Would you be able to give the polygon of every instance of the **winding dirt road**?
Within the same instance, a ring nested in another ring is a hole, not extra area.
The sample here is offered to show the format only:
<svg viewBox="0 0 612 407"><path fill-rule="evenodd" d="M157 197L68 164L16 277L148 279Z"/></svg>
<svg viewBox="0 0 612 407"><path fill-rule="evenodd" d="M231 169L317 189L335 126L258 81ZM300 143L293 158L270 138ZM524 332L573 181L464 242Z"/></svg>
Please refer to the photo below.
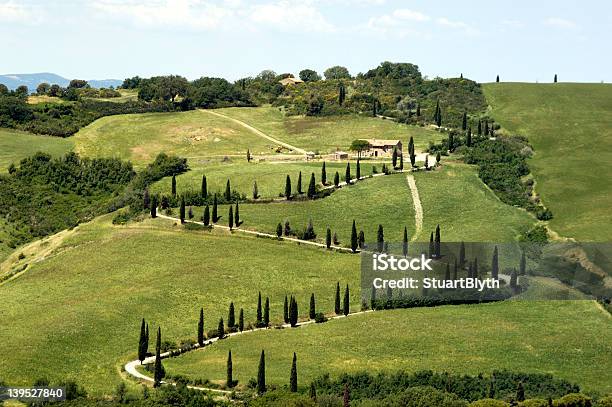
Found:
<svg viewBox="0 0 612 407"><path fill-rule="evenodd" d="M407 174L407 181L411 192L413 204L415 212L415 232L410 241L415 241L421 233L423 226L423 210L420 198L415 180L413 174Z"/></svg>

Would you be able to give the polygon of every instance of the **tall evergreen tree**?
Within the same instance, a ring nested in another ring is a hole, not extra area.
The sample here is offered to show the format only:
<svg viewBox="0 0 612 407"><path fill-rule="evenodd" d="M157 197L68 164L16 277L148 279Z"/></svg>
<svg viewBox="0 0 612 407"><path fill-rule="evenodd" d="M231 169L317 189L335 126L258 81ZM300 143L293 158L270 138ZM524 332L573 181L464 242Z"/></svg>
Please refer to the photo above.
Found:
<svg viewBox="0 0 612 407"><path fill-rule="evenodd" d="M398 152L396 147L394 147L392 155L392 164L394 169L396 169L397 168Z"/></svg>
<svg viewBox="0 0 612 407"><path fill-rule="evenodd" d="M467 147L471 147L472 145L472 139L471 132L466 132L466 145Z"/></svg>
<svg viewBox="0 0 612 407"><path fill-rule="evenodd" d="M499 83L500 81L499 75L497 75L496 78L496 82Z"/></svg>
<svg viewBox="0 0 612 407"><path fill-rule="evenodd" d="M289 175L286 176L285 193L285 197L286 199L290 199L291 197L291 180Z"/></svg>
<svg viewBox="0 0 612 407"><path fill-rule="evenodd" d="M250 163L252 158L251 156L250 149L247 149L246 158L247 158L247 162L249 162Z"/></svg>
<svg viewBox="0 0 612 407"><path fill-rule="evenodd" d="M243 308L240 308L239 315L239 325L238 325L240 333L241 332L243 332L244 328L244 312Z"/></svg>
<svg viewBox="0 0 612 407"><path fill-rule="evenodd" d="M294 351L293 356L292 366L290 374L290 392L296 392L298 391L298 387L297 366L297 359L296 354Z"/></svg>
<svg viewBox="0 0 612 407"><path fill-rule="evenodd" d="M146 342L145 318L142 319L140 333L138 351L138 359L141 363L141 365L143 361L146 357L147 349L145 348Z"/></svg>
<svg viewBox="0 0 612 407"><path fill-rule="evenodd" d="M203 215L202 220L203 220L203 224L207 226L210 224L210 211L209 206L210 205L206 204Z"/></svg>
<svg viewBox="0 0 612 407"><path fill-rule="evenodd" d="M276 229L276 234L278 239L280 239L282 236L283 232L283 228L281 223L279 222Z"/></svg>
<svg viewBox="0 0 612 407"><path fill-rule="evenodd" d="M157 196L154 195L152 199L151 200L150 209L150 213L152 218L156 218L157 216Z"/></svg>
<svg viewBox="0 0 612 407"><path fill-rule="evenodd" d="M554 83L557 83L558 78L556 73L554 76Z"/></svg>
<svg viewBox="0 0 612 407"><path fill-rule="evenodd" d="M440 165L441 157L441 155L439 151L436 154L436 165Z"/></svg>
<svg viewBox="0 0 612 407"><path fill-rule="evenodd" d="M436 258L440 258L441 256L441 240L440 227L438 223L435 232L434 249Z"/></svg>
<svg viewBox="0 0 612 407"><path fill-rule="evenodd" d="M148 189L145 189L143 195L143 209L147 210L148 209L150 208L150 195Z"/></svg>
<svg viewBox="0 0 612 407"><path fill-rule="evenodd" d="M498 279L499 268L498 259L498 248L499 247L495 246L492 259L491 277L494 279Z"/></svg>
<svg viewBox="0 0 612 407"><path fill-rule="evenodd" d="M354 254L357 250L358 246L358 238L357 234L356 223L354 219L353 222L351 232L351 249Z"/></svg>
<svg viewBox="0 0 612 407"><path fill-rule="evenodd" d="M289 313L290 321L289 321L292 327L293 327L297 326L298 318L298 305L296 300L292 295L290 299Z"/></svg>
<svg viewBox="0 0 612 407"><path fill-rule="evenodd" d="M228 324L227 322L228 329L233 329L231 328L235 327L235 310L233 302L230 302L230 304L228 314Z"/></svg>
<svg viewBox="0 0 612 407"><path fill-rule="evenodd" d="M510 284L509 284L512 289L515 290L518 288L518 278L516 270L513 270L510 277Z"/></svg>
<svg viewBox="0 0 612 407"><path fill-rule="evenodd" d="M204 315L203 308L201 308L199 316L198 326L197 333L198 343L200 346L204 346Z"/></svg>
<svg viewBox="0 0 612 407"><path fill-rule="evenodd" d="M206 175L204 175L202 176L201 187L201 197L205 200L208 196L207 184L207 180Z"/></svg>
<svg viewBox="0 0 612 407"><path fill-rule="evenodd" d="M302 172L300 171L298 176L297 187L297 194L301 194L303 193L302 188Z"/></svg>
<svg viewBox="0 0 612 407"><path fill-rule="evenodd" d="M447 281L448 281L452 278L449 277L451 277L450 270L450 266L447 262L446 266L445 279Z"/></svg>
<svg viewBox="0 0 612 407"><path fill-rule="evenodd" d="M145 342L144 346L145 350L145 353L148 353L149 343L149 326L147 322L145 330Z"/></svg>
<svg viewBox="0 0 612 407"><path fill-rule="evenodd" d="M285 295L284 302L283 315L284 321L285 323L289 323L289 310L288 299L287 295Z"/></svg>
<svg viewBox="0 0 612 407"><path fill-rule="evenodd" d="M227 203L230 203L232 199L231 189L230 180L228 179L226 183L225 195L225 199Z"/></svg>
<svg viewBox="0 0 612 407"><path fill-rule="evenodd" d="M417 103L416 112L416 116L419 117L421 116L421 110L420 103Z"/></svg>
<svg viewBox="0 0 612 407"><path fill-rule="evenodd" d="M323 162L321 172L321 181L323 185L325 185L327 184L326 171L326 164L327 163Z"/></svg>
<svg viewBox="0 0 612 407"><path fill-rule="evenodd" d="M435 256L435 248L434 237L433 232L431 232L430 237L428 252L428 253L429 258L434 258Z"/></svg>
<svg viewBox="0 0 612 407"><path fill-rule="evenodd" d="M308 188L307 194L308 198L313 199L316 197L316 184L314 172L310 174L311 175Z"/></svg>
<svg viewBox="0 0 612 407"><path fill-rule="evenodd" d="M478 136L482 136L482 124L481 120L478 120L478 124L477 131Z"/></svg>
<svg viewBox="0 0 612 407"><path fill-rule="evenodd" d="M462 122L462 129L463 131L467 130L467 112L465 112L463 113Z"/></svg>
<svg viewBox="0 0 612 407"><path fill-rule="evenodd" d="M212 218L212 222L216 224L219 219L218 214L218 208L217 195L216 192L213 198Z"/></svg>
<svg viewBox="0 0 612 407"><path fill-rule="evenodd" d="M399 162L399 167L400 171L403 171L404 169L404 167L403 154L400 154L399 158L400 164Z"/></svg>
<svg viewBox="0 0 612 407"><path fill-rule="evenodd" d="M380 224L379 224L377 232L377 251L380 253L382 253L384 248L384 233L383 226Z"/></svg>
<svg viewBox="0 0 612 407"><path fill-rule="evenodd" d="M188 211L187 215L189 219L193 219L194 215L193 213L193 209L190 205Z"/></svg>
<svg viewBox="0 0 612 407"><path fill-rule="evenodd" d="M458 274L458 268L457 259L455 259L454 265L453 276L453 280L457 280Z"/></svg>
<svg viewBox="0 0 612 407"><path fill-rule="evenodd" d="M345 181L347 185L351 184L351 178L350 163L347 163L347 166L345 172L345 177L344 181Z"/></svg>
<svg viewBox="0 0 612 407"><path fill-rule="evenodd" d="M361 177L360 160L358 157L356 164L356 180L359 181Z"/></svg>
<svg viewBox="0 0 612 407"><path fill-rule="evenodd" d="M402 253L404 257L407 257L408 253L408 236L407 227L404 227L403 237L402 246Z"/></svg>
<svg viewBox="0 0 612 407"><path fill-rule="evenodd" d="M349 295L349 288L348 284L347 284L345 289L343 303L343 313L346 317L348 315L350 310Z"/></svg>
<svg viewBox="0 0 612 407"><path fill-rule="evenodd" d="M227 368L226 373L227 371L226 380L226 384L228 388L232 388L234 386L233 373L232 353L230 348L228 355L227 364Z"/></svg>
<svg viewBox="0 0 612 407"><path fill-rule="evenodd" d="M365 240L364 231L362 230L361 229L358 235L358 246L360 249L364 249L365 245Z"/></svg>
<svg viewBox="0 0 612 407"><path fill-rule="evenodd" d="M484 125L484 135L487 136L489 135L489 125L487 120L485 120Z"/></svg>
<svg viewBox="0 0 612 407"><path fill-rule="evenodd" d="M233 207L230 204L228 212L228 225L230 230L232 230L234 225Z"/></svg>
<svg viewBox="0 0 612 407"><path fill-rule="evenodd" d="M340 81L338 88L338 103L341 107L343 104L345 99L346 93L345 87L343 83L341 82Z"/></svg>
<svg viewBox="0 0 612 407"><path fill-rule="evenodd" d="M336 171L334 177L334 186L337 187L339 186L340 181L340 177L338 171Z"/></svg>
<svg viewBox="0 0 612 407"><path fill-rule="evenodd" d="M171 193L173 197L176 197L177 190L176 192L177 187L176 180L176 176L174 175L172 175L171 186Z"/></svg>
<svg viewBox="0 0 612 407"><path fill-rule="evenodd" d="M158 329L156 343L156 348L154 368L154 386L159 387L165 375L165 370L164 370L161 358L161 329L159 326Z"/></svg>
<svg viewBox="0 0 612 407"><path fill-rule="evenodd" d="M261 327L263 323L262 308L261 292L259 292L258 295L258 299L256 317L256 326Z"/></svg>
<svg viewBox="0 0 612 407"><path fill-rule="evenodd" d="M261 352L260 359L258 367L257 386L257 391L260 395L266 392L266 384L265 361L265 353L263 349Z"/></svg>
<svg viewBox="0 0 612 407"><path fill-rule="evenodd" d="M518 383L517 387L516 396L516 400L520 402L526 401L525 400L525 392L524 387L522 381Z"/></svg>
<svg viewBox="0 0 612 407"><path fill-rule="evenodd" d="M414 141L412 136L411 135L409 142L408 148L411 165L413 167L415 167L416 161L416 157L414 147Z"/></svg>
<svg viewBox="0 0 612 407"><path fill-rule="evenodd" d="M266 297L264 308L264 325L265 327L269 327L270 321L270 306L269 297Z"/></svg>
<svg viewBox="0 0 612 407"><path fill-rule="evenodd" d="M326 247L328 250L331 246L332 240L332 236L330 228L328 227L326 231Z"/></svg>
<svg viewBox="0 0 612 407"><path fill-rule="evenodd" d="M315 382L311 382L309 393L309 395L310 399L317 403L317 400L316 387L314 383Z"/></svg>
<svg viewBox="0 0 612 407"><path fill-rule="evenodd" d="M239 227L241 223L240 219L239 208L239 204L237 201L236 204L234 213L234 217L235 221L234 222L236 227Z"/></svg>
<svg viewBox="0 0 612 407"><path fill-rule="evenodd" d="M316 314L316 310L315 297L314 293L311 293L310 301L309 314L309 318L311 319L315 319Z"/></svg>
<svg viewBox="0 0 612 407"><path fill-rule="evenodd" d="M219 339L223 339L225 337L225 333L224 322L223 318L220 318L218 325L217 331L217 335Z"/></svg>
<svg viewBox="0 0 612 407"><path fill-rule="evenodd" d="M340 294L340 289L339 282L337 282L337 284L335 294L335 298L334 303L335 307L334 312L335 310L335 314L340 315L341 311Z"/></svg>
<svg viewBox="0 0 612 407"><path fill-rule="evenodd" d="M255 181L254 180L253 187L253 199L257 199L259 198L257 182Z"/></svg>
<svg viewBox="0 0 612 407"><path fill-rule="evenodd" d="M180 220L181 224L184 224L185 222L185 200L183 196L182 195L180 202Z"/></svg>

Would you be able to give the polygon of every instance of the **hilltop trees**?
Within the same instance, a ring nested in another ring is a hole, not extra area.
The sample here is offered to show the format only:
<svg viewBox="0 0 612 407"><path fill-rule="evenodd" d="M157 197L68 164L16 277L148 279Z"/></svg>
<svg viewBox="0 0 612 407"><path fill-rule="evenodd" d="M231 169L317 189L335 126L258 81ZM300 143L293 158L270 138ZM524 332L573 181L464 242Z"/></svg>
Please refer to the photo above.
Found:
<svg viewBox="0 0 612 407"><path fill-rule="evenodd" d="M204 315L203 308L201 308L199 318L197 333L198 343L201 346L205 345L204 344Z"/></svg>
<svg viewBox="0 0 612 407"><path fill-rule="evenodd" d="M558 79L557 74L555 74L554 77L554 83L557 83Z"/></svg>
<svg viewBox="0 0 612 407"><path fill-rule="evenodd" d="M310 69L305 69L299 72L299 77L302 81L307 82L313 82L321 80L321 76L314 70Z"/></svg>
<svg viewBox="0 0 612 407"><path fill-rule="evenodd" d="M496 77L496 83L499 83L500 82L500 78L498 74Z"/></svg>
<svg viewBox="0 0 612 407"><path fill-rule="evenodd" d="M348 69L342 66L332 66L324 71L324 75L326 80L342 79L350 79L351 77L349 72Z"/></svg>

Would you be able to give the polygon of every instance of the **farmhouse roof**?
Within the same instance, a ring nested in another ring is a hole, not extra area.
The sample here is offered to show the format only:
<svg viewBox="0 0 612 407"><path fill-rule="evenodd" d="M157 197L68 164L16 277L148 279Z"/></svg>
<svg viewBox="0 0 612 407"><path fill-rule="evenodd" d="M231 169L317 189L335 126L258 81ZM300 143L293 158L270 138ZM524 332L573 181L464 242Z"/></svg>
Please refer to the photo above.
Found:
<svg viewBox="0 0 612 407"><path fill-rule="evenodd" d="M299 84L304 82L301 79L292 77L286 77L278 82L284 86Z"/></svg>
<svg viewBox="0 0 612 407"><path fill-rule="evenodd" d="M399 144L401 140L395 140L375 139L367 139L366 141L373 147L374 147L395 146Z"/></svg>

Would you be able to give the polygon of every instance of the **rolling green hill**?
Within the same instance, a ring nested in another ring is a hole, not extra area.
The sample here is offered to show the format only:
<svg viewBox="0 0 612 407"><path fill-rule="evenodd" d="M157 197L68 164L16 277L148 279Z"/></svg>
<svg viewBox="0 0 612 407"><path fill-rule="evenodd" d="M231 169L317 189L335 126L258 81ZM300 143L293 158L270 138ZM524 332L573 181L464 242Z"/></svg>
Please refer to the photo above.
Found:
<svg viewBox="0 0 612 407"><path fill-rule="evenodd" d="M564 236L589 241L608 241L612 239L612 218L609 211L612 206L612 185L609 181L610 165L612 161L612 84L574 84L570 83L544 84L501 83L484 85L483 89L491 109L490 114L508 131L527 136L535 151L530 165L537 181L536 190L540 193L545 205L552 210L554 217L550 222L551 228Z"/></svg>
<svg viewBox="0 0 612 407"><path fill-rule="evenodd" d="M73 141L70 139L65 139L57 137L51 137L35 135L24 132L8 129L0 128L0 172L4 172L11 163L18 164L21 159L32 155L39 151L48 153L54 156L60 156L73 149Z"/></svg>

